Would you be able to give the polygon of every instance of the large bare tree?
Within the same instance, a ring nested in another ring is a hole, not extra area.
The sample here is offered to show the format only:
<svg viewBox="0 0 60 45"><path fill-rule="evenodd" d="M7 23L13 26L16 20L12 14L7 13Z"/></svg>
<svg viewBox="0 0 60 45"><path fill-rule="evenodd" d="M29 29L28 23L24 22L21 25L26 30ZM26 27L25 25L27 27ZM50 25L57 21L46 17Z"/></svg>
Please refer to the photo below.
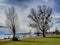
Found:
<svg viewBox="0 0 60 45"><path fill-rule="evenodd" d="M44 6L38 6L38 10L36 11L35 9L31 9L31 13L27 16L32 19L34 23L30 24L30 26L31 26L38 29L37 32L38 30L37 35L38 37L39 35L39 31L40 29L43 33L43 37L47 36L45 35L47 30L49 29L51 25L50 24L51 20L51 16L52 10L50 7Z"/></svg>
<svg viewBox="0 0 60 45"><path fill-rule="evenodd" d="M13 34L13 38L11 39L15 40L13 41L18 40L16 36L17 26L18 26L17 23L18 21L18 17L15 11L15 8L12 6L13 7L9 8L8 9L6 12L6 16L7 18L6 23L9 28L9 29Z"/></svg>

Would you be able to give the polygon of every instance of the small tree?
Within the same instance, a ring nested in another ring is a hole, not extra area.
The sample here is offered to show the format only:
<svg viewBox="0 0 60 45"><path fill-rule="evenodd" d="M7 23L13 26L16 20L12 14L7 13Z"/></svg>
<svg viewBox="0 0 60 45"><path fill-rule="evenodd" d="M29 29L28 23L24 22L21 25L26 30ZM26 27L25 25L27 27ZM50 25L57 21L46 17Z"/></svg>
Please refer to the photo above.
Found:
<svg viewBox="0 0 60 45"><path fill-rule="evenodd" d="M29 31L29 35L31 38L32 34L31 36L32 33L32 30Z"/></svg>
<svg viewBox="0 0 60 45"><path fill-rule="evenodd" d="M7 18L6 23L9 28L13 34L13 36L12 40L14 41L18 40L16 36L16 32L17 30L16 31L17 27L18 18L17 20L18 17L15 11L15 9L16 8L13 7L9 8L6 12L6 16Z"/></svg>
<svg viewBox="0 0 60 45"><path fill-rule="evenodd" d="M40 30L43 32L43 37L47 36L45 35L47 30L50 28L50 23L48 22L51 22L51 15L52 9L49 7L43 6L39 6L37 11L36 11L33 9L31 9L31 13L27 16L30 18L34 21L34 23L29 25ZM38 34L37 32L38 36L40 35Z"/></svg>
<svg viewBox="0 0 60 45"><path fill-rule="evenodd" d="M59 30L56 28L55 30L55 34L60 34Z"/></svg>

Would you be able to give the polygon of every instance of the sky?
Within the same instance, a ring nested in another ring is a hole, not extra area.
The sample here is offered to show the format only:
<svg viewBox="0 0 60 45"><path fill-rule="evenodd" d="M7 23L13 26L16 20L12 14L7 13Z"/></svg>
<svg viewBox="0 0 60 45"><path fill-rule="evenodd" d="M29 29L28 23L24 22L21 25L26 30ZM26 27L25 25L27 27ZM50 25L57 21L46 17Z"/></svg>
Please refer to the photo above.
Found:
<svg viewBox="0 0 60 45"><path fill-rule="evenodd" d="M19 31L22 32L29 32L29 30L33 30L31 31L34 32L33 29L34 28L28 27L28 25L30 22L30 20L27 16L29 15L31 7L32 8L37 9L37 6L40 5L44 5L48 6L52 8L52 14L53 20L52 18L53 26L54 27L51 27L50 31L54 31L56 27L59 29L60 29L59 26L60 28L60 0L0 0L0 25L5 25L6 16L4 15L6 15L5 12L7 9L8 8L12 6L14 6L18 16L19 16L19 22L18 22L20 29ZM4 30L4 29L3 28L3 30Z"/></svg>

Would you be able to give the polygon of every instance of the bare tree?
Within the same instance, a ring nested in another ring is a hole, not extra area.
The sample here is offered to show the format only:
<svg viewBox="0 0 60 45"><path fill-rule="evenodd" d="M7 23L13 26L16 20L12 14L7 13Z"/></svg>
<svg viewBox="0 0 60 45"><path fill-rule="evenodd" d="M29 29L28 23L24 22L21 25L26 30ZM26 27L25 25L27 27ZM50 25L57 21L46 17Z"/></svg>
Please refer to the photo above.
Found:
<svg viewBox="0 0 60 45"><path fill-rule="evenodd" d="M10 29L13 34L13 36L12 40L14 40L14 41L18 40L16 36L17 27L18 25L17 26L18 18L17 20L18 17L15 11L15 9L15 8L13 7L9 8L6 12L6 16L7 18L6 23L9 28L9 31Z"/></svg>
<svg viewBox="0 0 60 45"><path fill-rule="evenodd" d="M45 35L47 30L49 29L51 25L50 24L51 20L51 16L52 10L50 7L42 6L38 6L38 10L37 11L33 9L31 9L31 13L27 16L30 18L34 21L34 23L29 25L40 30L43 32L43 37L47 36ZM39 36L39 30L37 33L37 36Z"/></svg>

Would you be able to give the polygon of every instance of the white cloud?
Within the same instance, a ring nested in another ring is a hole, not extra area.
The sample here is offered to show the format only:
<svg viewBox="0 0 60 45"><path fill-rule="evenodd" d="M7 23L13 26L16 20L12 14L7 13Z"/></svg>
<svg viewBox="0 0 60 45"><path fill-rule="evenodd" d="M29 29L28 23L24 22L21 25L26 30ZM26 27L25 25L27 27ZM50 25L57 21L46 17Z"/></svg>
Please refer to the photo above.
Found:
<svg viewBox="0 0 60 45"><path fill-rule="evenodd" d="M55 18L60 18L60 13L56 13L52 14L52 17Z"/></svg>
<svg viewBox="0 0 60 45"><path fill-rule="evenodd" d="M5 1L7 0L0 0L0 4L1 3Z"/></svg>
<svg viewBox="0 0 60 45"><path fill-rule="evenodd" d="M57 27L60 32L60 23L56 23L52 26L54 27L51 27L49 31L55 31L55 30Z"/></svg>
<svg viewBox="0 0 60 45"><path fill-rule="evenodd" d="M43 0L41 1L48 2L48 0L47 0Z"/></svg>

